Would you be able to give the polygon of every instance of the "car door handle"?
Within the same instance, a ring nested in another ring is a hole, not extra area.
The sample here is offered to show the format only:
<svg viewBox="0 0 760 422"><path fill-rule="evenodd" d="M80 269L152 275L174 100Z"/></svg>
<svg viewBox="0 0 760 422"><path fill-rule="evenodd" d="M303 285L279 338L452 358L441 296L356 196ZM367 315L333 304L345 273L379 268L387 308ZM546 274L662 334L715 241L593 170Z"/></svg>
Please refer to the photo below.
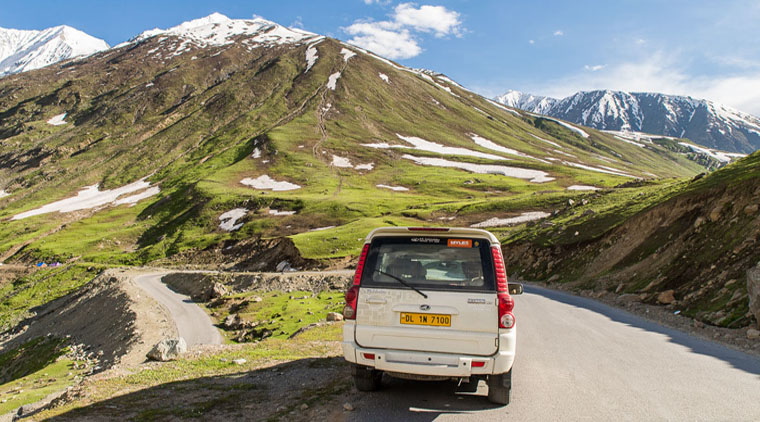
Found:
<svg viewBox="0 0 760 422"><path fill-rule="evenodd" d="M387 302L387 300L383 298L368 298L366 302L370 304L386 304Z"/></svg>

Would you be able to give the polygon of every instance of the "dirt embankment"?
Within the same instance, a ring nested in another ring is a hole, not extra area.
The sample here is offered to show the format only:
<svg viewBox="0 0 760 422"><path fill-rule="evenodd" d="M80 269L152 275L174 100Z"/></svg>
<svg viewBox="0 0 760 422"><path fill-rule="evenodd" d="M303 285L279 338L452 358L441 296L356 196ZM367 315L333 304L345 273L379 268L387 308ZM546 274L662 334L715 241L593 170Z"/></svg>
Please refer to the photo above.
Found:
<svg viewBox="0 0 760 422"><path fill-rule="evenodd" d="M73 344L79 344L97 361L101 369L106 369L120 363L130 365L143 362L150 347L164 337L177 335L172 321L162 308L133 284L131 277L121 270L107 270L78 290L33 310L34 316L23 321L14 329L4 334L0 341L0 350L12 348L40 336L52 335L68 339Z"/></svg>
<svg viewBox="0 0 760 422"><path fill-rule="evenodd" d="M335 271L331 272L250 273L174 272L163 277L161 280L177 292L191 296L194 300L207 301L222 294L254 291L265 291L280 290L288 292L293 291L307 291L315 293L330 289L344 290L353 278L353 271Z"/></svg>
<svg viewBox="0 0 760 422"><path fill-rule="evenodd" d="M505 257L513 275L526 279L562 283L577 290L588 289L626 295L625 300L664 305L669 309L713 325L735 328L757 324L757 319L749 309L746 272L760 261L760 183L750 180L743 183L683 194L635 216L616 228L589 242L549 247L544 247L530 243L509 244L504 247Z"/></svg>

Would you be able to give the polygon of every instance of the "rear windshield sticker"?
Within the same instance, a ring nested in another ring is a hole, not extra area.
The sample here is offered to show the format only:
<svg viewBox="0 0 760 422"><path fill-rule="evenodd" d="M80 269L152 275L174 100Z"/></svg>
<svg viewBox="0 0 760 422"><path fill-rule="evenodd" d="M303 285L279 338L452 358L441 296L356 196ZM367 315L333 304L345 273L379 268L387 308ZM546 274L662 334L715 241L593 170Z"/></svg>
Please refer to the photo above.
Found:
<svg viewBox="0 0 760 422"><path fill-rule="evenodd" d="M472 240L468 239L448 239L448 247L457 248L471 248L472 246Z"/></svg>
<svg viewBox="0 0 760 422"><path fill-rule="evenodd" d="M411 238L412 243L413 242L420 243L440 243L441 239L439 238Z"/></svg>

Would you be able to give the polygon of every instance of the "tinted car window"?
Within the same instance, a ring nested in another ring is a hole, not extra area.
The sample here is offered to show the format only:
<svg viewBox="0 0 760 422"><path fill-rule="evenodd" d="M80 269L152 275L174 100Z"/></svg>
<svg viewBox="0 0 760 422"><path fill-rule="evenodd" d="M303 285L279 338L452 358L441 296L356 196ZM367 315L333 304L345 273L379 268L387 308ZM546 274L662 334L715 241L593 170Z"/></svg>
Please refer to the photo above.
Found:
<svg viewBox="0 0 760 422"><path fill-rule="evenodd" d="M407 238L393 237L381 238L374 238L371 244L362 278L362 285L395 288L406 288L391 276L395 276L420 289L463 290L494 290L494 273L489 242L482 239L419 237Z"/></svg>

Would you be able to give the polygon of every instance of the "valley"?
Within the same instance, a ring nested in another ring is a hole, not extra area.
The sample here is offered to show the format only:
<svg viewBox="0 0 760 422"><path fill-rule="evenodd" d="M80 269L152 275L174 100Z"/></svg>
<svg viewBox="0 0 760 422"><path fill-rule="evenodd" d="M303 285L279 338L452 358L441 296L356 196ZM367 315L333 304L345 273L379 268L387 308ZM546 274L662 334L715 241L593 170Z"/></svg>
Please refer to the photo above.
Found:
<svg viewBox="0 0 760 422"><path fill-rule="evenodd" d="M631 368L610 370L609 379L632 379L645 363L645 344L662 351L662 362L678 361L683 372L694 373L701 363L714 370L726 392L735 376L750 390L759 368L749 353L758 353L760 284L753 272L760 261L760 153L739 154L705 146L688 137L599 130L570 119L509 107L474 93L439 72L405 67L352 44L262 19L233 19L216 13L169 29L150 30L112 48L0 79L0 361L20 370L0 373L0 415L48 397L54 404L32 411L31 419L130 418L141 420L203 417L210 420L264 415L271 420L330 419L373 420L375 407L399 397L385 392L374 405L352 391L339 341L343 295L368 232L382 226L482 227L499 237L510 277L532 284L523 302L526 331L526 367L538 371L557 356L539 351L542 331L558 333L549 350L583 334L584 323L636 350ZM603 300L636 313L662 312L735 348L730 349L558 290ZM707 415L728 398L713 395L692 411L673 393L673 405L639 417L687 419ZM170 362L148 362L144 356L157 342L188 332L189 352ZM452 396L423 405L419 396L401 400L407 408L429 406L436 415L455 402L463 411L491 411L472 399ZM573 353L585 367L609 360L603 339L595 338L598 354ZM661 387L672 392L676 385L697 385L704 379L685 376ZM563 381L538 395L565 395L568 384ZM558 334L563 317L580 323ZM559 316L538 315L537 309L559 309ZM516 415L536 414L534 408L518 407ZM660 364L647 372L653 377L668 368ZM578 400L599 411L592 396ZM623 401L619 410L636 408L634 400ZM729 150L748 152L744 141ZM175 314L195 314L180 324ZM31 349L39 351L31 358L21 357ZM543 419L563 414L556 408Z"/></svg>

